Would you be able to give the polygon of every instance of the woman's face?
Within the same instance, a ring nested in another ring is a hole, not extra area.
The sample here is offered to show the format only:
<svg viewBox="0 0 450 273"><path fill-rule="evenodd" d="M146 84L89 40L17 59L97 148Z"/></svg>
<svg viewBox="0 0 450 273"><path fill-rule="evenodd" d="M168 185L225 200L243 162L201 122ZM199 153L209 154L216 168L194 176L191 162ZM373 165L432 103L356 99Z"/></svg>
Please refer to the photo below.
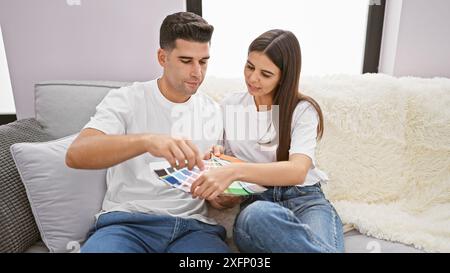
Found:
<svg viewBox="0 0 450 273"><path fill-rule="evenodd" d="M281 75L281 71L264 53L256 51L252 51L248 56L247 62L245 66L244 75L248 90L251 95L256 97L261 96L267 96L269 95L273 97L273 93L278 84L280 80Z"/></svg>

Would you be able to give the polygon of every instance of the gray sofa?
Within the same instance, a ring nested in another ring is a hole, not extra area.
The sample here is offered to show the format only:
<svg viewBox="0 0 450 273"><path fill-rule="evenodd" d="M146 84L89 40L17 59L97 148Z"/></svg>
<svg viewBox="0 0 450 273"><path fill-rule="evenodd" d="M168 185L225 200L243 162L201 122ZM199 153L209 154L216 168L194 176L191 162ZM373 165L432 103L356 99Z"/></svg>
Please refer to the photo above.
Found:
<svg viewBox="0 0 450 273"><path fill-rule="evenodd" d="M35 90L35 100L36 118L43 127L44 131L51 135L55 139L70 135L77 132L86 124L89 119L95 112L95 106L99 103L109 90L129 84L121 82L98 82L76 81L48 81L37 84ZM346 252L421 252L410 246L376 239L362 234L354 230L345 233L345 248ZM49 252L41 240L25 252ZM222 223L229 229L232 224L232 218L226 218L229 223ZM216 215L221 213L216 211Z"/></svg>

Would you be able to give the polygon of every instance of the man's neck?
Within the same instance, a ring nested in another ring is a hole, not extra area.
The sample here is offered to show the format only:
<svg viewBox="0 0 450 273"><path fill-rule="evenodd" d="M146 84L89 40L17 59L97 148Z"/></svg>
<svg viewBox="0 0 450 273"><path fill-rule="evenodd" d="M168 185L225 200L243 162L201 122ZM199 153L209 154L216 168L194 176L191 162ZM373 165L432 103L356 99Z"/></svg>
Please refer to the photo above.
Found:
<svg viewBox="0 0 450 273"><path fill-rule="evenodd" d="M157 82L158 88L162 95L168 100L174 103L183 103L189 100L190 96L180 96L169 84L164 76L161 77L161 78L157 80Z"/></svg>

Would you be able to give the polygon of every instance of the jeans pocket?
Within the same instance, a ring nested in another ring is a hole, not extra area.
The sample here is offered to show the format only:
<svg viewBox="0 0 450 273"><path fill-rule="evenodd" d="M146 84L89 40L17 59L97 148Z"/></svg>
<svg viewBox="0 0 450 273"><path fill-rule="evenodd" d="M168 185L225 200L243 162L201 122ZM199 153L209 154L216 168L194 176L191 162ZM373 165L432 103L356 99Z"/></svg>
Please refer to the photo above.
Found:
<svg viewBox="0 0 450 273"><path fill-rule="evenodd" d="M293 186L294 190L295 188L296 193L302 196L308 195L309 194L316 193L323 194L320 185L316 184L315 185L307 186Z"/></svg>
<svg viewBox="0 0 450 273"><path fill-rule="evenodd" d="M94 224L92 228L91 229L91 230L96 231L100 228L98 227L99 223L99 218L102 216L100 215L97 217L95 217Z"/></svg>

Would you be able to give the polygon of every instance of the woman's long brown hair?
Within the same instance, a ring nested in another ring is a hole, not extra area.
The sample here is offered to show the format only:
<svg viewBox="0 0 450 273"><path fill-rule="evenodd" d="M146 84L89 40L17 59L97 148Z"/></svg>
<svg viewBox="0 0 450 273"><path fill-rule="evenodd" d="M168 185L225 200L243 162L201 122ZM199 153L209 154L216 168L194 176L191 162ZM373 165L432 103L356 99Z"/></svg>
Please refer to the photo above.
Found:
<svg viewBox="0 0 450 273"><path fill-rule="evenodd" d="M275 122L277 128L279 133L279 144L277 150L277 161L285 161L289 159L289 152L291 141L291 126L293 113L298 103L302 101L307 101L314 107L318 114L319 118L319 123L317 129L317 140L321 139L323 132L323 114L319 105L315 100L310 97L303 95L299 92L299 83L301 68L301 51L299 43L297 39L293 33L289 31L276 29L265 32L252 42L249 47L248 53L255 51L264 53L281 71L281 75L279 83L274 93L273 104L279 106L279 125Z"/></svg>

